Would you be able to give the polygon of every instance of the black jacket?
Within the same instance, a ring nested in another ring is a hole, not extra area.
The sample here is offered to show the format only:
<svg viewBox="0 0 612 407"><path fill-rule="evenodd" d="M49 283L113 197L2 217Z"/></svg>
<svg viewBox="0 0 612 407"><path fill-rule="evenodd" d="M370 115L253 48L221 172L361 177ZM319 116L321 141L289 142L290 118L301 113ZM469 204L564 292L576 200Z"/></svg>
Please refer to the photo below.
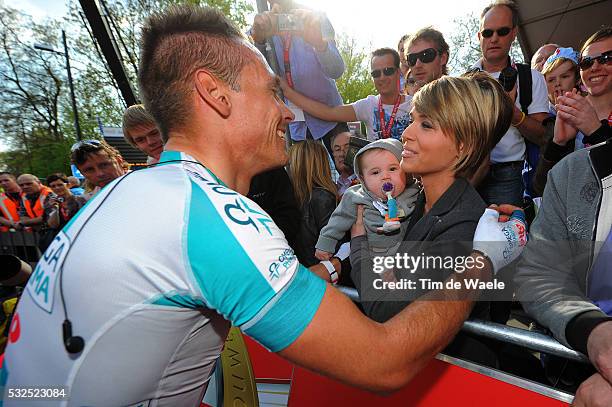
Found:
<svg viewBox="0 0 612 407"><path fill-rule="evenodd" d="M330 192L322 188L314 187L312 193L310 200L303 205L301 209L301 219L294 249L300 263L307 267L309 267L320 262L314 256L315 250L315 246L321 230L327 223L332 213L337 205L336 197Z"/></svg>
<svg viewBox="0 0 612 407"><path fill-rule="evenodd" d="M477 224L486 207L485 203L473 187L464 178L458 178L440 198L426 215L424 214L425 194L421 191L406 234L403 240L411 246L407 249L412 253L421 254L424 250L426 255L468 255L471 250L471 244ZM361 296L369 299L377 295L371 291L363 291L371 288L371 278L367 275L362 275L362 270L370 273L373 269L372 259L367 252L369 248L365 235L351 239L351 253L352 279ZM388 297L380 297L380 300L362 302L364 312L371 318L380 322L386 321L404 309L411 301L389 301ZM464 247L459 243L450 245L450 241L457 242L470 242L470 247ZM427 243L426 247L418 247L418 242ZM423 271L417 270L414 275L422 275Z"/></svg>
<svg viewBox="0 0 612 407"><path fill-rule="evenodd" d="M486 207L485 203L473 187L464 178L458 178L432 207L428 213L424 215L425 193L421 191L415 210L411 218L408 230L403 240L409 245L408 249L410 253L424 254L428 256L468 256L471 251L473 238L477 224ZM455 339L445 348L444 353L493 367L497 366L496 352L482 339L459 333ZM351 239L351 276L362 298L366 289L371 286L371 278L361 275L362 271L372 273L372 260L368 253L367 240L364 235ZM411 300L390 300L382 295L377 301L361 301L364 313L377 322L385 322L410 304ZM480 302L474 308L470 317L489 319L489 302ZM418 269L414 275L431 277L438 280L442 280L439 270L431 270L431 275L427 276L425 271ZM369 299L373 295L372 290L367 294ZM398 279L406 276L399 274ZM405 248L400 247L399 253ZM423 243L420 247L419 242Z"/></svg>
<svg viewBox="0 0 612 407"><path fill-rule="evenodd" d="M282 230L291 248L295 247L295 241L299 226L300 214L294 195L294 191L289 176L283 167L256 175L251 182L249 192L247 196L259 205L262 209L268 213L277 226Z"/></svg>

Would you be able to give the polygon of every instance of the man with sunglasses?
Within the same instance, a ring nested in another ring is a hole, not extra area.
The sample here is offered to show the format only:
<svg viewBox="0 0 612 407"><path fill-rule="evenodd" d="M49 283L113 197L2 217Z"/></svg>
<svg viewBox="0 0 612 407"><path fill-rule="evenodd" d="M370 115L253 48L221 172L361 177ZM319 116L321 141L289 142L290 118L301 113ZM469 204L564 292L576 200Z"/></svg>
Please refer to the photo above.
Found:
<svg viewBox="0 0 612 407"><path fill-rule="evenodd" d="M521 98L528 99L528 90L520 91L518 82L509 94L515 103L512 126L491 151L489 172L481 184L479 190L484 200L489 204L507 203L522 206L524 187L522 175L526 153L526 140L539 146L546 142L546 133L542 123L548 116L548 106L547 89L543 75L532 68L526 75L527 84L531 78L531 102L521 104ZM509 58L510 49L517 33L518 9L515 3L509 0L498 0L485 8L481 14L478 36L483 57L473 67L488 72L497 79L503 71L511 66L516 69L523 70Z"/></svg>
<svg viewBox="0 0 612 407"><path fill-rule="evenodd" d="M118 151L104 141L92 139L80 141L74 144L71 149L71 163L75 165L93 188L92 193L86 198L89 199L94 195L102 188L114 180L127 172L126 164Z"/></svg>
<svg viewBox="0 0 612 407"><path fill-rule="evenodd" d="M283 92L288 99L310 114L323 120L336 121L362 121L365 125L368 140L372 141L382 138L394 138L400 140L403 132L409 123L409 114L411 106L411 97L400 93L400 56L396 50L389 48L381 48L374 51L371 58L371 75L379 96L370 95L351 104L336 106L330 106L309 98L295 91L284 80L281 84Z"/></svg>
<svg viewBox="0 0 612 407"><path fill-rule="evenodd" d="M414 82L414 88L417 90L424 85L447 74L448 74L447 65L449 54L449 47L440 31L436 30L432 27L424 27L408 38L405 44L407 65L410 67L410 74Z"/></svg>

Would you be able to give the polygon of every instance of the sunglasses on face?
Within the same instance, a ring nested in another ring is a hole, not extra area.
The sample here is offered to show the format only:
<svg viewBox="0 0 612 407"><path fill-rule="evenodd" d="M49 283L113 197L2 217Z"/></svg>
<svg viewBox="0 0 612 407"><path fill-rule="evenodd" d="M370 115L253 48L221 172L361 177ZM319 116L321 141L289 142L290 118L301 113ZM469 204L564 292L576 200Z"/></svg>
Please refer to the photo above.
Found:
<svg viewBox="0 0 612 407"><path fill-rule="evenodd" d="M495 32L496 32L499 37L503 37L508 35L511 32L512 28L508 27L503 27L495 30L489 29L485 29L481 31L481 33L482 37L487 38L488 38L492 37Z"/></svg>
<svg viewBox="0 0 612 407"><path fill-rule="evenodd" d="M395 74L398 68L394 67L386 67L386 68L374 70L370 73L373 78L378 78L383 74L386 76L391 76Z"/></svg>
<svg viewBox="0 0 612 407"><path fill-rule="evenodd" d="M421 60L422 63L430 63L434 60L438 53L438 51L433 48L429 48L422 51L415 53L411 53L407 55L408 66L416 66L417 60Z"/></svg>
<svg viewBox="0 0 612 407"><path fill-rule="evenodd" d="M91 139L89 140L82 140L77 142L73 144L71 148L71 152L73 152L79 149L84 146L98 147L102 144L99 140Z"/></svg>
<svg viewBox="0 0 612 407"><path fill-rule="evenodd" d="M580 61L578 65L581 70L586 70L592 67L596 60L600 65L604 65L612 63L612 49L596 56L587 56L581 57Z"/></svg>

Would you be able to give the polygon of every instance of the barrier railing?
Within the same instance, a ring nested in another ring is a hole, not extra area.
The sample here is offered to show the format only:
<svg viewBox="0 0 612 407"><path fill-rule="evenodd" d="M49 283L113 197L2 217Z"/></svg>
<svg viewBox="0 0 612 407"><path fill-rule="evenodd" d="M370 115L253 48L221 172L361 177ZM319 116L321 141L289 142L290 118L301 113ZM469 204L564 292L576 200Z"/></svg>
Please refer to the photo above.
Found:
<svg viewBox="0 0 612 407"><path fill-rule="evenodd" d="M463 323L462 331L476 335L524 347L534 351L540 352L584 363L590 363L587 357L581 353L566 347L553 338L542 333L512 327L488 321L480 320L468 320ZM340 286L337 288L355 302L359 302L359 297L358 292L353 288Z"/></svg>
<svg viewBox="0 0 612 407"><path fill-rule="evenodd" d="M32 264L37 262L41 254L38 248L39 238L38 234L35 232L21 231L11 231L7 232L0 232L0 254L9 254L14 255L26 262Z"/></svg>

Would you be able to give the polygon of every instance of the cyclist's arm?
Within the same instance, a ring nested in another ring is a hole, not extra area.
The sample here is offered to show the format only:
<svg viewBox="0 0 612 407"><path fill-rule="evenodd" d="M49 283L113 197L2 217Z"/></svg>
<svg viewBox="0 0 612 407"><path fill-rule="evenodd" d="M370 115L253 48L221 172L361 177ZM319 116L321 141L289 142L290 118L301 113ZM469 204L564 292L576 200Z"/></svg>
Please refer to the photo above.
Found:
<svg viewBox="0 0 612 407"><path fill-rule="evenodd" d="M397 390L407 383L438 353L446 346L455 335L471 311L473 301L457 301L450 297L445 301L432 301L422 300L413 302L401 312L384 324L377 323L365 317L349 299L329 285L313 319L300 336L279 354L293 362L351 385L382 392ZM462 278L472 278L489 279L491 274L488 263L482 270L472 270L464 272Z"/></svg>
<svg viewBox="0 0 612 407"><path fill-rule="evenodd" d="M329 272L325 267L325 266L320 263L309 267L310 271L327 282L330 282L331 280ZM339 276L341 272L341 264L338 258L335 257L330 260L335 269L338 273Z"/></svg>

